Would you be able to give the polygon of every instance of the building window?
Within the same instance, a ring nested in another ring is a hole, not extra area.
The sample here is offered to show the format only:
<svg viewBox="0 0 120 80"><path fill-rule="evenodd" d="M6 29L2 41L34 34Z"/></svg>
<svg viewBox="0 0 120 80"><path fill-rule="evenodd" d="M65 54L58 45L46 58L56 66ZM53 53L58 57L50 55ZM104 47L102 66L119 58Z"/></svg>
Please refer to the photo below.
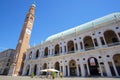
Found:
<svg viewBox="0 0 120 80"><path fill-rule="evenodd" d="M80 44L82 50L83 48L83 46L81 41Z"/></svg>
<svg viewBox="0 0 120 80"><path fill-rule="evenodd" d="M78 50L78 46L76 42L75 44L76 48L76 50Z"/></svg>
<svg viewBox="0 0 120 80"><path fill-rule="evenodd" d="M9 64L8 62L6 66L9 66Z"/></svg>
<svg viewBox="0 0 120 80"><path fill-rule="evenodd" d="M66 46L64 46L65 51L66 53Z"/></svg>
<svg viewBox="0 0 120 80"><path fill-rule="evenodd" d="M103 37L100 37L100 38L102 45L105 45L105 41L104 43Z"/></svg>
<svg viewBox="0 0 120 80"><path fill-rule="evenodd" d="M37 50L36 53L36 58L40 57L39 56L39 50Z"/></svg>
<svg viewBox="0 0 120 80"><path fill-rule="evenodd" d="M95 44L95 46L99 46L98 45L96 37L94 40Z"/></svg>
<svg viewBox="0 0 120 80"><path fill-rule="evenodd" d="M119 27L116 27L116 29L119 29Z"/></svg>

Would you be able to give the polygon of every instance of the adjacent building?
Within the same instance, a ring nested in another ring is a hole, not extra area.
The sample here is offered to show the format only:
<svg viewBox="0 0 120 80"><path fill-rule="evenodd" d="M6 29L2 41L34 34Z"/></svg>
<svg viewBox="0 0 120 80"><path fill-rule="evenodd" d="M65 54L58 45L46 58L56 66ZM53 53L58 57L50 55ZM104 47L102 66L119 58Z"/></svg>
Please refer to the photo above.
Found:
<svg viewBox="0 0 120 80"><path fill-rule="evenodd" d="M8 75L10 68L10 67L12 64L14 60L14 58L15 50L13 49L7 49L7 50L0 52L0 75Z"/></svg>

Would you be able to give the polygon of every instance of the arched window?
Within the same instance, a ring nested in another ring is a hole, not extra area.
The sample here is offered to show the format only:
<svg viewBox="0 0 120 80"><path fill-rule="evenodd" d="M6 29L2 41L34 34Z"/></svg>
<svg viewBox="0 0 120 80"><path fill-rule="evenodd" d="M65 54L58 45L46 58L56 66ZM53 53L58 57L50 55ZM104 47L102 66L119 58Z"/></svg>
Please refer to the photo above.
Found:
<svg viewBox="0 0 120 80"><path fill-rule="evenodd" d="M47 63L44 63L43 68L43 69L47 69Z"/></svg>
<svg viewBox="0 0 120 80"><path fill-rule="evenodd" d="M59 48L60 48L58 43L55 47L55 55L59 54Z"/></svg>
<svg viewBox="0 0 120 80"><path fill-rule="evenodd" d="M48 56L48 47L46 47L44 51L44 55L45 57Z"/></svg>
<svg viewBox="0 0 120 80"><path fill-rule="evenodd" d="M32 59L32 50L29 55L29 59Z"/></svg>
<svg viewBox="0 0 120 80"><path fill-rule="evenodd" d="M68 52L73 52L74 50L74 43L71 39L69 42L68 40L67 46L68 48Z"/></svg>
<svg viewBox="0 0 120 80"><path fill-rule="evenodd" d="M104 36L107 44L115 43L119 41L118 40L117 36L115 32L111 30L108 30L104 32Z"/></svg>
<svg viewBox="0 0 120 80"><path fill-rule="evenodd" d="M56 62L55 65L54 65L56 70L60 70L60 67L59 62Z"/></svg>
<svg viewBox="0 0 120 80"><path fill-rule="evenodd" d="M77 76L77 75L76 66L77 68L76 61L75 60L71 60L70 59L69 64L70 76Z"/></svg>
<svg viewBox="0 0 120 80"><path fill-rule="evenodd" d="M94 47L92 39L90 36L86 36L85 38L84 36L84 40L83 38L84 42L85 50L89 50L93 48Z"/></svg>
<svg viewBox="0 0 120 80"><path fill-rule="evenodd" d="M36 58L40 57L39 56L39 50L37 50L36 53Z"/></svg>

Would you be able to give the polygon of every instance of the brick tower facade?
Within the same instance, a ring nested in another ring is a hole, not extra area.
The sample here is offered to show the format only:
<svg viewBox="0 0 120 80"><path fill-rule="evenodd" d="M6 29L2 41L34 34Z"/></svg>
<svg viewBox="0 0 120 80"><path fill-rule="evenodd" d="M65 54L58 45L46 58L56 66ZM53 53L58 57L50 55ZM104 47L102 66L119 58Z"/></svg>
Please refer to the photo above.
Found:
<svg viewBox="0 0 120 80"><path fill-rule="evenodd" d="M35 4L32 4L30 8L28 13L27 13L24 23L21 33L19 39L16 49L16 53L14 65L14 69L13 69L12 73L9 73L15 76L21 75L23 66L24 63L23 63L26 53L26 52L29 47L29 43L32 29L34 21L34 17L35 9L36 8Z"/></svg>

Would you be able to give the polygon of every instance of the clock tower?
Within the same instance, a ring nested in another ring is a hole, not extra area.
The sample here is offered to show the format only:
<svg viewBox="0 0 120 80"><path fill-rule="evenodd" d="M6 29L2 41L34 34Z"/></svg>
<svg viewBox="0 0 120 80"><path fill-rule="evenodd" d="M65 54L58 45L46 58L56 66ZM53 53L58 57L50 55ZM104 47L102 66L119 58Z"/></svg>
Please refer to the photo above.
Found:
<svg viewBox="0 0 120 80"><path fill-rule="evenodd" d="M24 61L27 50L29 47L29 43L32 29L34 21L34 17L35 9L36 8L35 4L32 4L29 10L29 11L26 16L22 30L19 38L18 43L16 47L16 53L14 65L15 65L13 70L12 75L16 76L21 75L23 66L24 65L23 61Z"/></svg>

